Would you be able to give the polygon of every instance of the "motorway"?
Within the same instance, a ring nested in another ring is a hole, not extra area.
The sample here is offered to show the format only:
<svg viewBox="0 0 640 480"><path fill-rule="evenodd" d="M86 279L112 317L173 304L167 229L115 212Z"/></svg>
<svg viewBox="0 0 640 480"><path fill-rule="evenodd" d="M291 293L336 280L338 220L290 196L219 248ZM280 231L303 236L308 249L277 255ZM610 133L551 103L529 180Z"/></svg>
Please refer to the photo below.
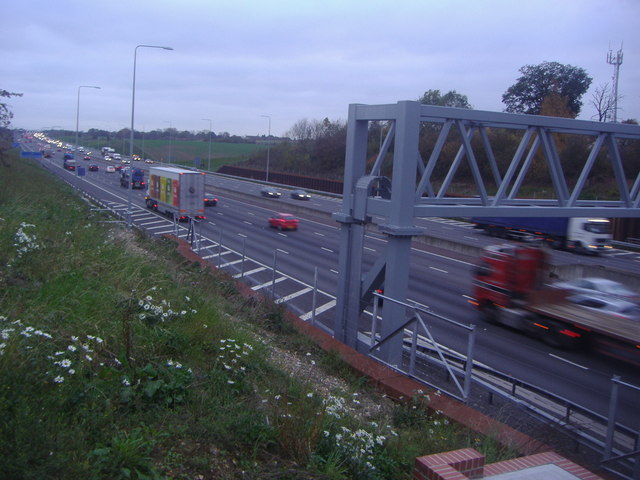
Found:
<svg viewBox="0 0 640 480"><path fill-rule="evenodd" d="M332 329L338 274L339 226L325 215L300 215L299 231L283 232L267 227L267 217L271 212L291 210L303 203L289 198L285 188L280 200L262 198L259 194L260 184L213 175L207 175L208 190L219 197L218 206L207 208L207 219L200 224L199 255L250 285L253 289L273 298L302 318L328 330ZM575 403L606 416L612 376L618 375L626 382L640 386L640 374L637 368L587 351L571 351L559 350L514 331L483 322L468 303L471 287L471 270L476 258L433 248L415 242L412 253L410 279L410 299L445 317L478 326L474 359L494 369L564 397ZM119 173L105 173L106 163L99 159L89 162L78 160L78 165L99 164L100 172L88 172L84 178L62 169L62 155L58 151L51 159L41 159L43 167L116 210L127 211L127 190L119 185ZM429 233L477 246L493 244L497 241L477 232L466 222L435 218L417 221ZM640 255L631 252L615 251L605 257L591 257L562 252L553 252L554 264L595 263L640 273ZM133 190L132 195L134 208L132 218L136 226L158 236L177 231L170 219L144 208L143 191ZM466 348L466 337L433 319L430 324L437 342L462 353ZM638 399L622 391L620 407L620 422L633 428L638 424ZM386 237L372 231L365 238L365 268L371 265L386 246ZM314 196L304 207L327 213L340 211L340 198ZM179 236L186 237L186 225L177 225Z"/></svg>

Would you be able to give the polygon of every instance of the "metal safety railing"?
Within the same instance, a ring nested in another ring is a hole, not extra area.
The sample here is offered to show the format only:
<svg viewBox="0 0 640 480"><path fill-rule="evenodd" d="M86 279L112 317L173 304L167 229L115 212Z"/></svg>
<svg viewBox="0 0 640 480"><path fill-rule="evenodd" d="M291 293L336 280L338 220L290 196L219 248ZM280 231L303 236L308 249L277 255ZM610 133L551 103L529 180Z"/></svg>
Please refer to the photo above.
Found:
<svg viewBox="0 0 640 480"><path fill-rule="evenodd" d="M409 336L409 340L404 342L405 348L409 348L409 361L406 369L401 365L390 366L413 378L417 378L416 361L420 349L425 348L425 343L437 354L434 362L445 368L455 385L457 392L447 392L452 396L464 402L468 401L471 388L473 360L475 341L475 326L463 324L441 316L425 308L413 303L402 302L386 296L378 292L373 292L374 300L369 350L370 354L378 350L392 338L400 334ZM462 385L458 378L460 370L453 365L450 352L446 351L435 341L430 328L425 320L426 316L438 319L450 325L467 332L467 349L466 356L458 355L454 358L464 364L461 374L463 381ZM391 302L400 305L411 311L409 319L392 331L387 333L384 337L379 337L377 325L379 321L378 310L382 301ZM438 388L422 377L420 380L428 385ZM378 359L383 363L387 363Z"/></svg>

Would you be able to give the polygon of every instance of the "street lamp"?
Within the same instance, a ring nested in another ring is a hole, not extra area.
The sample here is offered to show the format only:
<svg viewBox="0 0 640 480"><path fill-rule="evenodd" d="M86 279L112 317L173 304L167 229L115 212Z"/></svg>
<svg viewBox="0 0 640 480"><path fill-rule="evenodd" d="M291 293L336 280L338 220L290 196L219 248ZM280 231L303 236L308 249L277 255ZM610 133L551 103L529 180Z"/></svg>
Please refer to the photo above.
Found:
<svg viewBox="0 0 640 480"><path fill-rule="evenodd" d="M167 50L173 50L172 47L149 45L137 45L134 50L133 76L132 93L131 123L130 142L130 152L129 157L131 161L133 155L134 133L134 121L135 99L135 88L136 72L137 50L139 48L157 48ZM131 228L132 218L131 200L132 194L132 188L131 181L132 177L131 172L129 172L128 199L128 227Z"/></svg>
<svg viewBox="0 0 640 480"><path fill-rule="evenodd" d="M268 119L268 129L267 148L268 146L267 152L266 173L266 177L265 181L268 182L269 180L269 173L270 151L270 138L271 120L271 116L269 115L261 115L261 117L269 118Z"/></svg>
<svg viewBox="0 0 640 480"><path fill-rule="evenodd" d="M78 147L79 129L79 119L80 97L80 89L83 88L90 88L99 89L102 87L96 86L87 86L83 85L78 87L77 100L77 105L76 126L76 130L75 145L76 149Z"/></svg>
<svg viewBox="0 0 640 480"><path fill-rule="evenodd" d="M169 150L168 163L171 164L172 158L172 135L171 137L172 129L172 121L164 121L164 123L168 123L169 125Z"/></svg>
<svg viewBox="0 0 640 480"><path fill-rule="evenodd" d="M212 126L212 120L210 119L200 119L204 121L209 121L209 142L208 161L208 170L210 173L211 169L211 146Z"/></svg>

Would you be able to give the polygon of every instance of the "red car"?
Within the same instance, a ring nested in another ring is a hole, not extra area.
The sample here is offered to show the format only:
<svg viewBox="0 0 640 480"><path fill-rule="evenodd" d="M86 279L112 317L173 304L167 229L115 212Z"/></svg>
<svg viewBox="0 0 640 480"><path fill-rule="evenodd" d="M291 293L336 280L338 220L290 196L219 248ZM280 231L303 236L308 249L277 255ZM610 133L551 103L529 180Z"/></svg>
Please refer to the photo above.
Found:
<svg viewBox="0 0 640 480"><path fill-rule="evenodd" d="M297 230L299 221L296 217L290 214L286 213L276 213L268 219L269 226L273 228L277 228L281 230Z"/></svg>

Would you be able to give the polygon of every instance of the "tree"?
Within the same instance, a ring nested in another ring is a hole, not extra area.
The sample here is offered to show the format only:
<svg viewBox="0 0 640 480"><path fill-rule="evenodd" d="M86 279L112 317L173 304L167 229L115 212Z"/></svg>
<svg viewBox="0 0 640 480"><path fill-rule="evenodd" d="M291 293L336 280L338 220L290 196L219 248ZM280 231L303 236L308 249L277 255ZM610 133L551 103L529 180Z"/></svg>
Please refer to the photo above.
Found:
<svg viewBox="0 0 640 480"><path fill-rule="evenodd" d="M539 115L568 118L572 118L573 114L568 105L568 98L555 92L550 92L543 100L540 106Z"/></svg>
<svg viewBox="0 0 640 480"><path fill-rule="evenodd" d="M596 110L596 114L591 117L601 122L605 122L608 118L613 116L613 110L615 106L615 101L608 83L606 83L596 88L593 94L590 103Z"/></svg>
<svg viewBox="0 0 640 480"><path fill-rule="evenodd" d="M12 136L9 126L13 117L13 113L9 109L6 103L0 100L0 161L4 166L8 166L5 162L5 156L7 151L11 148L12 142ZM9 98L15 96L22 96L22 94L9 92L3 89L0 89L0 98Z"/></svg>
<svg viewBox="0 0 640 480"><path fill-rule="evenodd" d="M506 107L506 112L539 115L544 100L551 92L566 98L567 105L573 118L577 117L582 107L581 97L585 94L593 80L584 69L568 65L564 65L557 62L544 62L538 65L529 65L523 66L519 70L522 75L503 95L502 100Z"/></svg>
<svg viewBox="0 0 640 480"><path fill-rule="evenodd" d="M469 102L467 96L459 93L454 90L452 90L443 95L441 94L440 90L436 90L430 89L423 94L418 100L421 104L430 105L452 107L469 109L473 109Z"/></svg>

